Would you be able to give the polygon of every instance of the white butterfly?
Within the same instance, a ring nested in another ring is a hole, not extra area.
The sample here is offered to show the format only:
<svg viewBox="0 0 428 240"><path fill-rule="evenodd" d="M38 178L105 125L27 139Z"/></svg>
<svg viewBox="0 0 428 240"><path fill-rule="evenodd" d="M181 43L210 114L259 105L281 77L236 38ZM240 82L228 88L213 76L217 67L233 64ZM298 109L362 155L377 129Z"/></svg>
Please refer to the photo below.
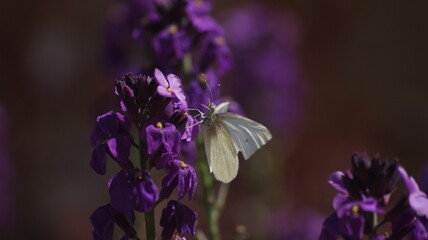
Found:
<svg viewBox="0 0 428 240"><path fill-rule="evenodd" d="M208 108L207 112L202 115L202 126L204 139L205 149L210 170L214 175L216 179L222 182L227 183L233 180L237 175L239 166L238 153L241 152L245 160L247 159L270 140L272 136L268 129L263 125L252 120L234 113L227 112L230 102L225 102L216 106L211 103Z"/></svg>

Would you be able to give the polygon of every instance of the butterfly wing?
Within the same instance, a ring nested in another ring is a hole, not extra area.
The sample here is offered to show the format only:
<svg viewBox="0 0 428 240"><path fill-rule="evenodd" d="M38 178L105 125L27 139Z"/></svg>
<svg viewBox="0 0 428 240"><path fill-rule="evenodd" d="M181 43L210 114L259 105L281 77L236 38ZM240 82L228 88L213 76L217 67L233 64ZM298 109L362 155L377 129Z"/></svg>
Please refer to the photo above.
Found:
<svg viewBox="0 0 428 240"><path fill-rule="evenodd" d="M216 179L222 182L227 183L233 180L237 175L239 164L236 148L228 131L222 124L222 120L219 118L212 123L203 125L203 130L205 149L207 157L208 163L210 167L211 172L213 172Z"/></svg>
<svg viewBox="0 0 428 240"><path fill-rule="evenodd" d="M228 113L222 113L217 115L223 120L223 125L225 126L231 137L235 146L237 152L241 152L246 160L270 140L271 140L272 136L269 130L263 125L248 118L239 115L234 113L226 112Z"/></svg>

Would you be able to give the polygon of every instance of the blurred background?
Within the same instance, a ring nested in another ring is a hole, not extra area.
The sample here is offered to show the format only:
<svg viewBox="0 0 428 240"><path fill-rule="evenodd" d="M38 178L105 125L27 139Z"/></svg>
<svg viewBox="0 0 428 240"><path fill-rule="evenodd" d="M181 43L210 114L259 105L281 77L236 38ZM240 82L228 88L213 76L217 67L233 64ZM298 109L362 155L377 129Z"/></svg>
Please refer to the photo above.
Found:
<svg viewBox="0 0 428 240"><path fill-rule="evenodd" d="M408 5L398 1L305 0L301 1L236 1L216 0L214 4L214 15L224 27L235 61L234 68L221 79L223 92L239 101L248 116L267 125L273 131L274 139L249 161L242 162L238 178L232 183L221 226L224 239L230 239L239 232L251 239L317 239L323 219L332 212L331 202L335 192L326 181L333 171L349 169L352 152L380 153L381 157L398 157L411 175L418 176L428 161L425 155L428 139L428 65L427 2L412 1ZM89 168L92 148L89 143L89 136L97 116L111 109L119 109L113 90L114 75L103 64L106 20L111 7L111 1L63 1L42 0L38 1L0 1L0 239L91 239L90 213L108 201L107 180L115 171L113 164L109 165L111 172L102 178Z"/></svg>

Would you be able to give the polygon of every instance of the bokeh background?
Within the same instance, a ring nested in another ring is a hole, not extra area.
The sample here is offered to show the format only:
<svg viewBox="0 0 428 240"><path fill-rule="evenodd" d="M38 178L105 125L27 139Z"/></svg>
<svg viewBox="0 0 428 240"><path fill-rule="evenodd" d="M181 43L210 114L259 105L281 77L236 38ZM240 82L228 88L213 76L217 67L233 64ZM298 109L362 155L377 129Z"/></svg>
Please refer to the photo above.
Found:
<svg viewBox="0 0 428 240"><path fill-rule="evenodd" d="M225 239L231 239L239 232L251 239L287 239L291 233L301 232L302 236L294 239L316 239L323 219L332 212L331 201L335 191L327 184L327 177L334 171L349 169L351 154L356 151L379 154L383 157L398 157L411 174L417 176L428 162L426 151L428 140L428 44L426 2L324 0L278 1L236 1L216 0L214 4L214 16L224 25L236 62L234 69L222 78L222 91L239 100L248 116L269 126L275 139L248 162L241 163L240 174L231 186L230 193L221 223L221 229ZM0 239L91 239L91 226L88 218L95 209L108 201L106 182L110 175L99 177L89 167L91 152L89 136L97 115L119 107L113 94L113 74L105 66L102 59L105 43L105 25L111 5L111 1L63 1L42 0L38 1L0 1L0 12ZM248 17L253 17L251 27L238 21L246 22ZM242 30L244 35L236 36L237 29Z"/></svg>

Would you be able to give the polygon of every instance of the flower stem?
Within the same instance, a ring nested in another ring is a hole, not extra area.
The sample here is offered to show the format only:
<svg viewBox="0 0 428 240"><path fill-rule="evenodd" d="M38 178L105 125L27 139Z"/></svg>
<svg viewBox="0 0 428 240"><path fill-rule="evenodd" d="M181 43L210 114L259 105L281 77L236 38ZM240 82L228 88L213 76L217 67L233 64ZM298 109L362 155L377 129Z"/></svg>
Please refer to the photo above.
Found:
<svg viewBox="0 0 428 240"><path fill-rule="evenodd" d="M203 149L203 144L202 139L200 136L197 141L198 157L198 170L201 177L203 192L202 202L204 206L206 214L207 219L208 231L208 239L213 240L220 240L219 221L220 214L227 196L228 189L228 185L224 184L220 185L219 194L216 200L214 194L215 181L212 174L210 173L208 164L205 157L205 153Z"/></svg>
<svg viewBox="0 0 428 240"><path fill-rule="evenodd" d="M155 240L156 235L155 226L155 220L154 215L155 207L153 207L153 208L144 214L145 220L146 239L149 240ZM139 147L140 163L140 167L142 171L145 170L149 172L150 170L150 162L148 157L146 156L145 151L145 146L141 139L139 141Z"/></svg>
<svg viewBox="0 0 428 240"><path fill-rule="evenodd" d="M146 235L146 239L151 240L155 240L156 234L155 230L154 217L154 208L151 209L151 210L145 213L145 217Z"/></svg>

